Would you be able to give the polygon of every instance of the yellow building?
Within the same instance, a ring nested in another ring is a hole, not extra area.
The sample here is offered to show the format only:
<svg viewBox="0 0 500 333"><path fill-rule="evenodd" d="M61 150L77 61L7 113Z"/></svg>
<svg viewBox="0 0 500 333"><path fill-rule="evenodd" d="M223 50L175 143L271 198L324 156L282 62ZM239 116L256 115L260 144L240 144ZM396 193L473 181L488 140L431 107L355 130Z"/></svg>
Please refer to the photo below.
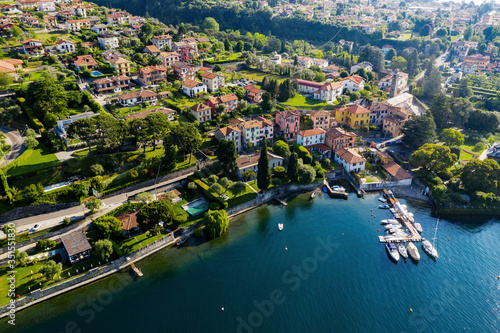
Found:
<svg viewBox="0 0 500 333"><path fill-rule="evenodd" d="M114 58L109 60L110 66L116 71L118 76L122 75L129 76L131 75L131 63L129 60L119 57L118 58Z"/></svg>
<svg viewBox="0 0 500 333"><path fill-rule="evenodd" d="M339 123L337 124L346 125L354 129L358 129L363 127L365 125L370 123L370 115L371 111L363 107L359 106L350 106L346 107L340 108L335 111L335 120Z"/></svg>

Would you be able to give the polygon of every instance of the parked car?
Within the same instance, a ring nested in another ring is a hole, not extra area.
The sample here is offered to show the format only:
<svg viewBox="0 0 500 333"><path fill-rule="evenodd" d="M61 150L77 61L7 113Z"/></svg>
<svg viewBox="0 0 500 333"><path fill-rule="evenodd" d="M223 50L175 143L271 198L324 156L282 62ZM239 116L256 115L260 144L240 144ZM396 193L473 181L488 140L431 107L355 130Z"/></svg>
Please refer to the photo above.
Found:
<svg viewBox="0 0 500 333"><path fill-rule="evenodd" d="M35 232L40 229L41 225L37 223L37 224L34 225L30 230L30 232Z"/></svg>

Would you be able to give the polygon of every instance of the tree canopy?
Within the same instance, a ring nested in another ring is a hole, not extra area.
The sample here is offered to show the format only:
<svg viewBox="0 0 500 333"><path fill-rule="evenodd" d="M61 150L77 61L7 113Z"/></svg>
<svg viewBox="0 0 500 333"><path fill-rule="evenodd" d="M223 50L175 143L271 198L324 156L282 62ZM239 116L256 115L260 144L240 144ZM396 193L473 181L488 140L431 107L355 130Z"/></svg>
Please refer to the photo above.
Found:
<svg viewBox="0 0 500 333"><path fill-rule="evenodd" d="M225 233L229 225L228 217L226 211L222 210L210 210L205 213L203 221L208 234L210 238L215 238L220 236Z"/></svg>
<svg viewBox="0 0 500 333"><path fill-rule="evenodd" d="M426 143L419 149L414 152L410 158L410 162L415 165L422 167L429 171L438 172L443 171L450 167L459 160L456 154L451 153L450 148L446 146L435 144Z"/></svg>
<svg viewBox="0 0 500 333"><path fill-rule="evenodd" d="M463 144L465 140L464 136L460 131L452 129L444 129L439 138L449 146L459 146Z"/></svg>
<svg viewBox="0 0 500 333"><path fill-rule="evenodd" d="M236 167L236 157L237 159L236 149L234 141L222 139L219 143L219 145L216 151L217 156L219 161L223 168L224 172L229 174L235 171Z"/></svg>
<svg viewBox="0 0 500 333"><path fill-rule="evenodd" d="M489 159L482 160L474 159L467 162L463 168L460 178L465 189L470 193L477 191L481 191L487 193L492 192L498 189L500 178L500 167L496 161Z"/></svg>
<svg viewBox="0 0 500 333"><path fill-rule="evenodd" d="M110 240L106 239L102 239L95 242L93 248L93 252L96 257L102 261L106 261L105 260L110 258L113 252L113 246Z"/></svg>
<svg viewBox="0 0 500 333"><path fill-rule="evenodd" d="M263 139L263 146L260 155L258 163L257 180L257 185L261 190L265 191L271 184L272 179L271 178L271 171L269 165L269 159L267 149L267 144L266 139Z"/></svg>
<svg viewBox="0 0 500 333"><path fill-rule="evenodd" d="M121 233L122 232L122 228L121 223L116 217L112 216L104 216L94 221L94 225L99 229L104 238L108 238L112 236L113 235L117 235Z"/></svg>
<svg viewBox="0 0 500 333"><path fill-rule="evenodd" d="M436 125L432 116L424 115L413 117L413 118L405 123L402 129L403 136L402 140L404 144L411 149L416 149L426 143L432 142L437 138L436 131Z"/></svg>
<svg viewBox="0 0 500 333"><path fill-rule="evenodd" d="M167 224L171 222L174 215L174 211L169 199L163 200L157 200L150 203L146 205L141 208L137 215L137 219L140 225L144 227L151 228L155 225L162 221Z"/></svg>

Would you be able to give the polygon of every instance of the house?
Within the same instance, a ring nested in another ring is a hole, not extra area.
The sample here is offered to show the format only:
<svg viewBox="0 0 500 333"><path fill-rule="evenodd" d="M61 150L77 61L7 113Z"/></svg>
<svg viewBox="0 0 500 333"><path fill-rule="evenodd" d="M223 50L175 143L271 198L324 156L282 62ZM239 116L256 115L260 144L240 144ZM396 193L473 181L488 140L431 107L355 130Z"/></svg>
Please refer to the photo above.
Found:
<svg viewBox="0 0 500 333"><path fill-rule="evenodd" d="M99 35L98 36L98 42L101 48L105 50L109 50L118 48L119 47L119 43L118 39L115 35L108 33L103 33Z"/></svg>
<svg viewBox="0 0 500 333"><path fill-rule="evenodd" d="M207 85L202 82L190 79L186 79L186 80L182 82L182 89L184 93L185 94L190 97L193 97L200 93L206 93L207 91Z"/></svg>
<svg viewBox="0 0 500 333"><path fill-rule="evenodd" d="M107 24L110 25L114 26L119 25L124 25L130 22L128 21L129 17L129 14L125 12L117 12L106 16Z"/></svg>
<svg viewBox="0 0 500 333"><path fill-rule="evenodd" d="M159 107L159 108L152 109L130 114L125 117L126 120L138 118L139 119L144 119L150 114L155 113L159 113L163 114L167 116L169 121L170 121L174 120L173 116L177 115L177 111L176 111L172 109L163 107Z"/></svg>
<svg viewBox="0 0 500 333"><path fill-rule="evenodd" d="M107 30L107 25L105 24L97 24L92 26L91 30L97 34L105 33Z"/></svg>
<svg viewBox="0 0 500 333"><path fill-rule="evenodd" d="M25 21L25 23L31 26L38 26L39 24L39 19L35 17L27 17Z"/></svg>
<svg viewBox="0 0 500 333"><path fill-rule="evenodd" d="M352 27L357 29L364 33L371 33L375 32L375 25L373 24L368 23L364 24L356 24L352 26Z"/></svg>
<svg viewBox="0 0 500 333"><path fill-rule="evenodd" d="M42 42L40 40L32 39L21 41L22 49L21 53L25 54L34 55L40 55L44 53L44 50Z"/></svg>
<svg viewBox="0 0 500 333"><path fill-rule="evenodd" d="M179 62L180 58L180 56L178 53L174 52L161 52L159 55L159 56L162 60L165 67L171 67L174 63Z"/></svg>
<svg viewBox="0 0 500 333"><path fill-rule="evenodd" d="M153 56L157 56L160 52L160 51L156 46L152 45L149 45L144 48L143 53L145 53L149 54Z"/></svg>
<svg viewBox="0 0 500 333"><path fill-rule="evenodd" d="M214 135L214 136L219 142L223 139L234 142L235 144L236 152L240 152L241 148L242 148L241 139L241 131L239 127L237 126L229 126L217 129Z"/></svg>
<svg viewBox="0 0 500 333"><path fill-rule="evenodd" d="M318 152L324 154L330 155L332 150L325 143L326 131L321 128L317 128L313 129L299 131L297 135L297 144L304 146L308 150L312 153L313 152Z"/></svg>
<svg viewBox="0 0 500 333"><path fill-rule="evenodd" d="M172 38L169 34L165 35L153 36L151 42L152 40L152 44L160 50L163 50L166 44L170 49L172 45Z"/></svg>
<svg viewBox="0 0 500 333"><path fill-rule="evenodd" d="M119 103L123 106L131 106L143 103L149 103L149 105L156 105L157 101L157 94L149 90L140 90L142 91L137 91L119 95L117 96Z"/></svg>
<svg viewBox="0 0 500 333"><path fill-rule="evenodd" d="M362 62L352 66L350 72L351 75L361 68L363 68L367 71L373 71L373 66L371 63L367 62Z"/></svg>
<svg viewBox="0 0 500 333"><path fill-rule="evenodd" d="M260 157L261 151L251 155L247 155L241 156L236 159L238 178L242 178L246 170L252 170L256 175L258 171L258 161ZM274 154L267 151L269 163L269 166L271 170L278 166L282 166L284 161L283 157Z"/></svg>
<svg viewBox="0 0 500 333"><path fill-rule="evenodd" d="M70 261L71 264L75 264L89 259L92 255L92 248L90 244L84 235L82 230L80 230L61 236L61 241L67 253L69 262Z"/></svg>
<svg viewBox="0 0 500 333"><path fill-rule="evenodd" d="M205 72L200 75L202 80L202 82L206 84L208 88L208 91L213 92L219 91L224 85L225 81L224 80L224 76L222 75L210 72Z"/></svg>
<svg viewBox="0 0 500 333"><path fill-rule="evenodd" d="M398 164L395 162L388 162L390 163L383 164L382 167L388 174L389 180L392 181L397 181L399 186L400 185L405 185L410 186L412 182L413 176L404 169Z"/></svg>
<svg viewBox="0 0 500 333"><path fill-rule="evenodd" d="M335 65L330 65L326 67L323 70L323 72L328 73L336 73L341 71L341 68Z"/></svg>
<svg viewBox="0 0 500 333"><path fill-rule="evenodd" d="M77 56L74 60L73 58L73 63L77 70L81 71L80 67L82 66L86 66L87 68L92 69L97 68L98 64L97 63L92 56L93 55L83 55L81 56Z"/></svg>
<svg viewBox="0 0 500 333"><path fill-rule="evenodd" d="M198 42L195 40L191 40L193 41L183 41L170 44L172 45L172 51L179 53L180 53L180 50L184 48L192 48L195 53L199 52L198 51L198 47L197 46Z"/></svg>
<svg viewBox="0 0 500 333"><path fill-rule="evenodd" d="M334 152L342 148L354 148L356 140L356 134L352 132L348 132L340 127L335 127L329 129L326 133L325 144Z"/></svg>
<svg viewBox="0 0 500 333"><path fill-rule="evenodd" d="M104 51L101 55L105 60L109 62L111 59L115 59L122 58L123 56L119 51L115 50L106 50L108 51Z"/></svg>
<svg viewBox="0 0 500 333"><path fill-rule="evenodd" d="M147 85L157 84L158 83L167 80L167 70L165 66L161 65L155 66L147 66L139 70L138 75L138 79L142 84Z"/></svg>
<svg viewBox="0 0 500 333"><path fill-rule="evenodd" d="M76 50L76 45L74 42L62 39L58 39L56 43L57 49L60 53L75 52Z"/></svg>
<svg viewBox="0 0 500 333"><path fill-rule="evenodd" d="M178 49L177 52L179 53L181 60L181 61L188 62L192 61L194 58L194 57L198 55L197 51L193 48L189 46L188 46Z"/></svg>
<svg viewBox="0 0 500 333"><path fill-rule="evenodd" d="M394 159L388 154L384 152L377 149L370 151L370 155L374 157L376 162L376 163L385 164L389 163L394 161ZM373 143L371 144L376 146L376 144Z"/></svg>
<svg viewBox="0 0 500 333"><path fill-rule="evenodd" d="M408 74L406 73L400 72L396 69L392 74L385 77L381 80L387 80L384 83L380 82L379 88L390 93L390 97L393 97L397 95L407 88L408 82Z"/></svg>
<svg viewBox="0 0 500 333"><path fill-rule="evenodd" d="M122 229L122 235L125 237L130 237L139 232L140 231L140 227L137 220L137 215L138 211L133 211L131 212L123 213L115 217L120 221Z"/></svg>
<svg viewBox="0 0 500 333"><path fill-rule="evenodd" d="M132 89L134 85L131 81L130 77L122 75L120 76L116 76L103 78L94 80L93 83L97 94L114 93L119 93L123 91Z"/></svg>
<svg viewBox="0 0 500 333"><path fill-rule="evenodd" d="M357 152L350 148L342 148L334 152L334 161L343 167L346 171L350 172L359 173L365 169L365 165L366 159L357 153Z"/></svg>
<svg viewBox="0 0 500 333"><path fill-rule="evenodd" d="M365 80L360 76L356 74L349 76L340 80L339 82L342 82L344 86L344 92L346 88L355 91L359 91L364 89Z"/></svg>
<svg viewBox="0 0 500 333"><path fill-rule="evenodd" d="M470 41L463 41L463 40L453 44L451 47L452 51L451 55L453 60L454 58L458 59L458 61L463 61L463 58L468 55L469 50L472 49L476 49L479 43Z"/></svg>
<svg viewBox="0 0 500 333"><path fill-rule="evenodd" d="M56 10L54 1L52 0L39 0L38 3L38 5L39 11L48 12L53 12Z"/></svg>
<svg viewBox="0 0 500 333"><path fill-rule="evenodd" d="M317 100L325 101L330 102L336 101L337 97L342 95L343 90L345 85L341 82L327 82L322 85L319 89L313 92L313 98Z"/></svg>
<svg viewBox="0 0 500 333"><path fill-rule="evenodd" d="M313 127L314 129L319 128L325 129L326 130L330 128L330 112L324 110L320 110L318 111L312 111L309 113L309 117L313 123Z"/></svg>
<svg viewBox="0 0 500 333"><path fill-rule="evenodd" d="M0 72L7 73L16 73L18 69L19 70L22 69L22 66L24 62L20 59L3 59L1 60L0 61Z"/></svg>
<svg viewBox="0 0 500 333"><path fill-rule="evenodd" d="M232 126L236 126L240 129L241 133L241 144L246 146L250 145L254 146L260 144L264 138L272 141L274 138L274 125L273 121L259 116L251 120L246 121L240 118L230 120L229 122Z"/></svg>
<svg viewBox="0 0 500 333"><path fill-rule="evenodd" d="M70 11L68 10L61 10L56 13L56 17L58 20L65 21L69 19L72 15Z"/></svg>
<svg viewBox="0 0 500 333"><path fill-rule="evenodd" d="M129 17L129 23L131 26L136 25L143 25L146 21L147 20L143 17L139 16L131 16L133 17Z"/></svg>
<svg viewBox="0 0 500 333"><path fill-rule="evenodd" d="M410 119L409 112L402 108L399 108L399 110L394 112L388 116L383 119L383 124L382 129L385 135L389 135L393 137L397 137L397 136L401 135L401 131L406 121Z"/></svg>
<svg viewBox="0 0 500 333"><path fill-rule="evenodd" d="M57 19L55 16L49 15L44 15L43 18L44 23L48 29L53 29L57 27Z"/></svg>
<svg viewBox="0 0 500 333"><path fill-rule="evenodd" d="M86 19L81 19L77 20L67 20L65 23L66 29L73 31L79 31L83 28L89 28L91 27L91 23L90 20Z"/></svg>
<svg viewBox="0 0 500 333"><path fill-rule="evenodd" d="M7 14L12 14L19 13L22 11L19 11L15 5L7 4L1 4L0 7L0 11L1 11Z"/></svg>
<svg viewBox="0 0 500 333"><path fill-rule="evenodd" d="M342 125L347 125L352 128L357 129L361 128L366 125L369 125L370 121L370 115L371 111L361 106L355 105L351 106L345 107L335 110L335 118L338 123Z"/></svg>
<svg viewBox="0 0 500 333"><path fill-rule="evenodd" d="M388 104L386 100L382 102L376 102L372 104L369 108L371 112L370 119L370 124L382 127L384 119L390 115L397 112L401 110L402 108Z"/></svg>
<svg viewBox="0 0 500 333"><path fill-rule="evenodd" d="M75 5L70 7L70 12L71 10L72 15L76 16L85 17L83 18L87 17L87 9L91 9L93 7L90 5Z"/></svg>
<svg viewBox="0 0 500 333"><path fill-rule="evenodd" d="M98 114L90 111L89 112L81 113L76 115L68 116L67 119L61 119L57 121L57 130L61 133L62 137L66 135L66 131L71 123L81 119L87 119L97 115Z"/></svg>
<svg viewBox="0 0 500 333"><path fill-rule="evenodd" d="M211 107L212 113L216 114L216 107L221 104L225 105L226 107L225 112L231 112L236 109L237 105L238 97L237 97L234 93L230 94L209 98L206 102L206 104Z"/></svg>
<svg viewBox="0 0 500 333"><path fill-rule="evenodd" d="M131 62L128 60L121 57L117 58L113 58L109 60L108 61L110 65L117 74L118 76L123 75L130 76L131 74Z"/></svg>
<svg viewBox="0 0 500 333"><path fill-rule="evenodd" d="M387 44L382 46L382 51L384 54L385 56L389 51L390 50L394 48L390 45ZM389 58L388 60L390 60Z"/></svg>
<svg viewBox="0 0 500 333"><path fill-rule="evenodd" d="M316 82L305 80L297 79L296 81L298 85L299 91L300 93L311 94L320 89L323 85L323 83Z"/></svg>
<svg viewBox="0 0 500 333"><path fill-rule="evenodd" d="M280 111L276 113L276 124L280 129L286 139L294 139L298 133L300 129L300 119L301 113L296 110L288 110L284 111Z"/></svg>
<svg viewBox="0 0 500 333"><path fill-rule="evenodd" d="M262 96L265 91L258 88L252 85L248 85L244 87L245 91L245 95L247 100L252 103L261 103L262 101Z"/></svg>
<svg viewBox="0 0 500 333"><path fill-rule="evenodd" d="M38 4L39 0L16 0L15 2L15 6L20 10L25 10L36 9L40 6Z"/></svg>
<svg viewBox="0 0 500 333"><path fill-rule="evenodd" d="M194 65L188 64L184 62L176 62L171 65L174 72L174 75L175 79L182 81L189 79L194 80L196 77L196 69Z"/></svg>
<svg viewBox="0 0 500 333"><path fill-rule="evenodd" d="M212 113L211 109L208 105L202 104L200 103L195 105L190 108L190 112L191 114L200 124L211 120L212 118Z"/></svg>

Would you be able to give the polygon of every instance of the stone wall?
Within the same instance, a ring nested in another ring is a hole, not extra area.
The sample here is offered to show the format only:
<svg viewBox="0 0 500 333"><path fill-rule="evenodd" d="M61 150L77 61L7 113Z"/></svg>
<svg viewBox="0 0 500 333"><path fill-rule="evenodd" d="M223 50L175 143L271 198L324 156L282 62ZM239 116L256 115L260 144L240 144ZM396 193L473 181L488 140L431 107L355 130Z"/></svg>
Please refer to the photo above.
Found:
<svg viewBox="0 0 500 333"><path fill-rule="evenodd" d="M70 208L81 204L78 202L74 202L70 203L52 204L54 205L46 204L37 205L15 208L15 209L4 214L0 215L0 223L8 222L36 215L44 214Z"/></svg>

